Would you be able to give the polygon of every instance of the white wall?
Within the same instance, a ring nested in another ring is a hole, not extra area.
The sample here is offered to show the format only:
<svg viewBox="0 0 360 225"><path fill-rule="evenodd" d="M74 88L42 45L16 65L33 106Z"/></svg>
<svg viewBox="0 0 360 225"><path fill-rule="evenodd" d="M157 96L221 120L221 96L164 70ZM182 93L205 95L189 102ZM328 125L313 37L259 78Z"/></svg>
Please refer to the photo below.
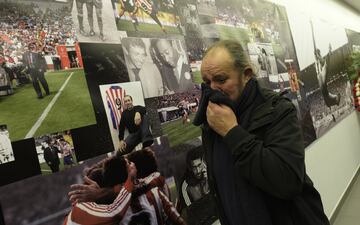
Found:
<svg viewBox="0 0 360 225"><path fill-rule="evenodd" d="M337 205L360 165L360 112L354 112L352 113L323 136L307 148L306 153L306 159L307 173L312 179L317 189L321 193L325 211L328 217L332 216Z"/></svg>
<svg viewBox="0 0 360 225"><path fill-rule="evenodd" d="M339 202L360 165L360 112L353 112L323 136L308 147L306 151L306 160L307 172L314 182L316 187L321 194L326 214L331 217ZM314 17L329 21L331 23L360 32L360 12L357 12L345 4L340 1L330 0L301 0L296 1L292 0L272 0L270 1L285 6L288 14L293 14L304 13Z"/></svg>

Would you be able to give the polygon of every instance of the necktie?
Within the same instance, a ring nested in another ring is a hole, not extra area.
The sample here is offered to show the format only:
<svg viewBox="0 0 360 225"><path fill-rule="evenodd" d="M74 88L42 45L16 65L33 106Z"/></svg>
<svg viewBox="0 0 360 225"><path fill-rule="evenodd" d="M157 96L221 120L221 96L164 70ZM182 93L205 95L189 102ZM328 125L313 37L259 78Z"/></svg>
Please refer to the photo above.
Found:
<svg viewBox="0 0 360 225"><path fill-rule="evenodd" d="M135 77L135 81L140 81L139 73L140 69L135 68L131 69L133 70Z"/></svg>

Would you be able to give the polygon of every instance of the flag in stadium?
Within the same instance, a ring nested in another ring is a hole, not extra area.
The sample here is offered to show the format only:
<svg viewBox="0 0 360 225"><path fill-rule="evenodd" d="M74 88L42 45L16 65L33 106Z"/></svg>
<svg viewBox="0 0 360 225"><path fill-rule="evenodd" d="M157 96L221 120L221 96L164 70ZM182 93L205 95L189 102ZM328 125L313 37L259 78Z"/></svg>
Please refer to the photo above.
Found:
<svg viewBox="0 0 360 225"><path fill-rule="evenodd" d="M123 98L126 94L126 93L125 89L124 89L119 86L112 86L106 90L106 98L108 107L110 111L110 113L112 124L114 129L117 130L120 122L121 116L122 111L123 113Z"/></svg>

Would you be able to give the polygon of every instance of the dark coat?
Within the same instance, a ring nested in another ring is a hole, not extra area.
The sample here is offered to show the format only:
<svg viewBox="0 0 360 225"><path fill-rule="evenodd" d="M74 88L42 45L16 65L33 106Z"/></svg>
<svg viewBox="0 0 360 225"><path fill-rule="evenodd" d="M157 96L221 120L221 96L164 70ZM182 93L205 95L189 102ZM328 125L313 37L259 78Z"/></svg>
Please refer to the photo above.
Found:
<svg viewBox="0 0 360 225"><path fill-rule="evenodd" d="M181 72L179 82L176 78L174 74L174 68L166 65L163 65L160 69L162 75L164 87L171 91L178 92L182 92L190 90L194 87L194 84L192 80L192 76L190 72L190 68L188 64L182 64Z"/></svg>
<svg viewBox="0 0 360 225"><path fill-rule="evenodd" d="M43 73L44 72L46 71L46 67L47 67L45 59L41 54L42 53L32 52L32 53L28 51L24 53L22 57L23 57L23 61L24 65L30 68L38 70L41 69ZM32 58L32 64L30 61L30 54Z"/></svg>
<svg viewBox="0 0 360 225"><path fill-rule="evenodd" d="M259 189L268 211L273 225L328 225L329 221L324 213L319 193L315 189L311 180L306 174L304 160L304 149L302 135L296 114L296 110L290 101L269 90L260 88L258 90L265 101L260 105L254 109L251 115L249 126L247 130L243 129L240 125L230 130L223 140L229 148L223 150L230 150L234 161L235 174L240 177L237 180L245 178L255 189ZM220 220L223 225L229 224L226 220L218 195L212 169L213 144L215 132L203 125L203 131L202 135L205 152L205 157L208 168L209 183L211 191L219 208ZM243 191L239 188L239 192Z"/></svg>
<svg viewBox="0 0 360 225"><path fill-rule="evenodd" d="M60 163L59 156L58 158L58 153L61 153L57 147L53 146L52 147L48 146L49 147L44 148L44 158L47 164L55 165L59 165Z"/></svg>

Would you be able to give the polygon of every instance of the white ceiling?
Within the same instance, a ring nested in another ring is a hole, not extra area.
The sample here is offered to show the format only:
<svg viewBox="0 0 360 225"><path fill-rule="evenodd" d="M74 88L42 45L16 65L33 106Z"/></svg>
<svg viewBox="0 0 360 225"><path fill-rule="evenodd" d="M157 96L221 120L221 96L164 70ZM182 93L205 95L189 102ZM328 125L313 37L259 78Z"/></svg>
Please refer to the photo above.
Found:
<svg viewBox="0 0 360 225"><path fill-rule="evenodd" d="M357 11L360 13L360 0L342 0L352 7Z"/></svg>

